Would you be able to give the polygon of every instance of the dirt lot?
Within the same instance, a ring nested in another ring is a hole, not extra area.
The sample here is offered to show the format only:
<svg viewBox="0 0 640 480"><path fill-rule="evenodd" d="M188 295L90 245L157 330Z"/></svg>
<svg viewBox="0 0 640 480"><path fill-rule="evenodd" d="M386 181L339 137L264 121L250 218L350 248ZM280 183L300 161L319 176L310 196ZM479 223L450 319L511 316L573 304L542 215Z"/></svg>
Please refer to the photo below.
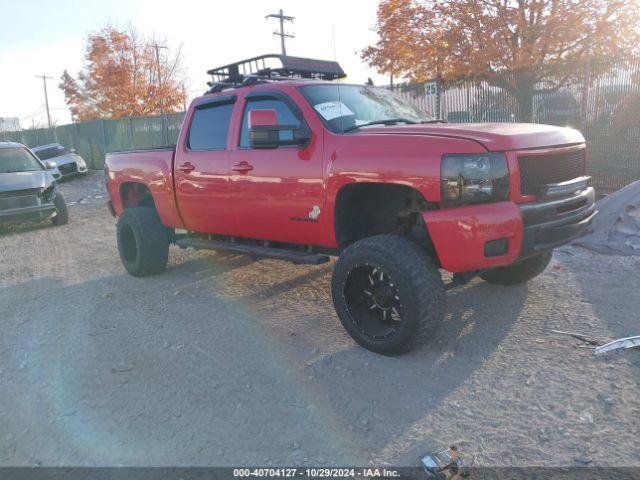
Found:
<svg viewBox="0 0 640 480"><path fill-rule="evenodd" d="M125 275L115 248L114 222L106 210L101 172L62 184L70 204L70 225L60 227L34 226L0 230L0 435L0 465L279 465L380 464L415 465L420 453L458 442L483 465L640 465L640 350L596 358L579 340L551 333L552 329L576 331L597 339L611 339L640 332L640 257L605 257L573 246L558 250L548 271L525 287L496 287L479 280L448 294L447 317L430 345L401 358L384 358L357 347L340 326L329 298L331 265L312 267L171 249L170 266L164 274L144 280Z"/></svg>

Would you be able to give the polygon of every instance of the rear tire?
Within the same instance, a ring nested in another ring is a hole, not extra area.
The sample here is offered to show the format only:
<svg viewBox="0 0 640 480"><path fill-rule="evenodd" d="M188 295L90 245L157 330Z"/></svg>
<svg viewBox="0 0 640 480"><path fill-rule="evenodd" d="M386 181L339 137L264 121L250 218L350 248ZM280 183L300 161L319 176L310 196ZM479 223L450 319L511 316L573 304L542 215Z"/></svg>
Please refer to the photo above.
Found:
<svg viewBox="0 0 640 480"><path fill-rule="evenodd" d="M68 223L68 211L65 200L62 194L58 192L54 200L54 204L56 208L56 214L51 218L51 222L55 225L63 225Z"/></svg>
<svg viewBox="0 0 640 480"><path fill-rule="evenodd" d="M415 243L404 237L393 235L379 235L355 242L343 251L335 265L332 280L332 295L335 308L342 325L356 342L368 350L385 355L400 355L431 339L434 329L442 319L445 299L444 285L439 270L427 253Z"/></svg>
<svg viewBox="0 0 640 480"><path fill-rule="evenodd" d="M488 270L480 274L481 278L490 283L507 286L515 285L524 283L532 279L542 273L546 268L551 260L553 252L550 250L528 258L517 264L504 267L500 267Z"/></svg>
<svg viewBox="0 0 640 480"><path fill-rule="evenodd" d="M169 242L166 229L154 209L146 207L135 207L124 210L117 223L117 243L121 260L127 272L134 276L141 277L159 274L165 269L167 263Z"/></svg>

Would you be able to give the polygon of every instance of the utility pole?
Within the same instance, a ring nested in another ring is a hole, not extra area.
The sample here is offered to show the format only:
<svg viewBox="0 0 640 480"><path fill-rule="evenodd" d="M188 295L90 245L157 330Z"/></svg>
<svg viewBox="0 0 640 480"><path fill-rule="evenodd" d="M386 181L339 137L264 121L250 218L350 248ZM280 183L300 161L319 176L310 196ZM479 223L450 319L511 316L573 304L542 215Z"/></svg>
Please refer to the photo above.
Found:
<svg viewBox="0 0 640 480"><path fill-rule="evenodd" d="M48 99L47 86L47 80L52 78L44 74L42 75L36 75L36 78L41 78L43 81L44 88L45 102L47 115L48 125L49 130L51 127L51 119Z"/></svg>
<svg viewBox="0 0 640 480"><path fill-rule="evenodd" d="M187 90L184 84L184 82L181 86L183 98L183 111L186 112L187 110L187 103L188 95Z"/></svg>
<svg viewBox="0 0 640 480"><path fill-rule="evenodd" d="M157 42L152 44L148 45L148 47L153 48L155 52L157 72L158 81L159 103L161 114L162 129L163 137L165 144L168 144L168 129L165 116L163 98L161 74L160 63L160 49L169 49L166 46L160 45Z"/></svg>
<svg viewBox="0 0 640 480"><path fill-rule="evenodd" d="M284 25L285 21L292 22L295 17L289 16L285 16L282 9L280 9L278 14L269 14L264 18L275 18L279 20L280 29L279 32L274 30L273 34L279 36L281 40L281 51L283 56L286 56L286 52L285 41L286 38L294 38L294 35L288 34L285 32Z"/></svg>
<svg viewBox="0 0 640 480"><path fill-rule="evenodd" d="M158 84L161 88L162 84L161 73L160 53L160 49L168 49L168 47L156 43L148 45L149 48L153 48L155 52ZM165 115L164 114L163 99L161 93L159 98L161 114Z"/></svg>

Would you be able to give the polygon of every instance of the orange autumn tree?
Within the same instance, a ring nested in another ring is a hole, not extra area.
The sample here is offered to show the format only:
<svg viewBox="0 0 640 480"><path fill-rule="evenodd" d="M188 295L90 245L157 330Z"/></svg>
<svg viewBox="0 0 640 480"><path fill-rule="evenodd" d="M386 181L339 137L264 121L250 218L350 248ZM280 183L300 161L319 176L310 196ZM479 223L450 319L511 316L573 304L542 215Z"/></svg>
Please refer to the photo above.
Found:
<svg viewBox="0 0 640 480"><path fill-rule="evenodd" d="M520 121L531 121L534 95L558 90L584 72L584 62L591 58L628 53L637 49L640 42L638 26L640 9L638 0L382 0L379 5L375 30L379 36L378 42L363 51L363 58L382 73L405 75L416 82L439 77L445 82L460 79L477 79L506 90L518 100Z"/></svg>
<svg viewBox="0 0 640 480"><path fill-rule="evenodd" d="M88 37L83 70L74 78L65 69L59 86L64 93L66 102L70 109L74 120L84 121L102 118L117 118L129 116L140 116L174 112L182 109L186 99L183 84L182 56L180 49L173 51L163 42L141 37L132 27L123 32L110 25ZM157 53L154 45L158 45Z"/></svg>

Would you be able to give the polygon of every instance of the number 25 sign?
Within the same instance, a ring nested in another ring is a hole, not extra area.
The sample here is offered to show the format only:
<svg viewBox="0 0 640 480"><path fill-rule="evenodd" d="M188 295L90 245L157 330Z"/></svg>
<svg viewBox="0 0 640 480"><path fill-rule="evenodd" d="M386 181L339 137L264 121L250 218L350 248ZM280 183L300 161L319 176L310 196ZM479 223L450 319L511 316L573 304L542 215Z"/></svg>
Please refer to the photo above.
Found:
<svg viewBox="0 0 640 480"><path fill-rule="evenodd" d="M438 91L438 86L436 81L430 81L425 84L425 94L428 96L432 96L437 95Z"/></svg>

